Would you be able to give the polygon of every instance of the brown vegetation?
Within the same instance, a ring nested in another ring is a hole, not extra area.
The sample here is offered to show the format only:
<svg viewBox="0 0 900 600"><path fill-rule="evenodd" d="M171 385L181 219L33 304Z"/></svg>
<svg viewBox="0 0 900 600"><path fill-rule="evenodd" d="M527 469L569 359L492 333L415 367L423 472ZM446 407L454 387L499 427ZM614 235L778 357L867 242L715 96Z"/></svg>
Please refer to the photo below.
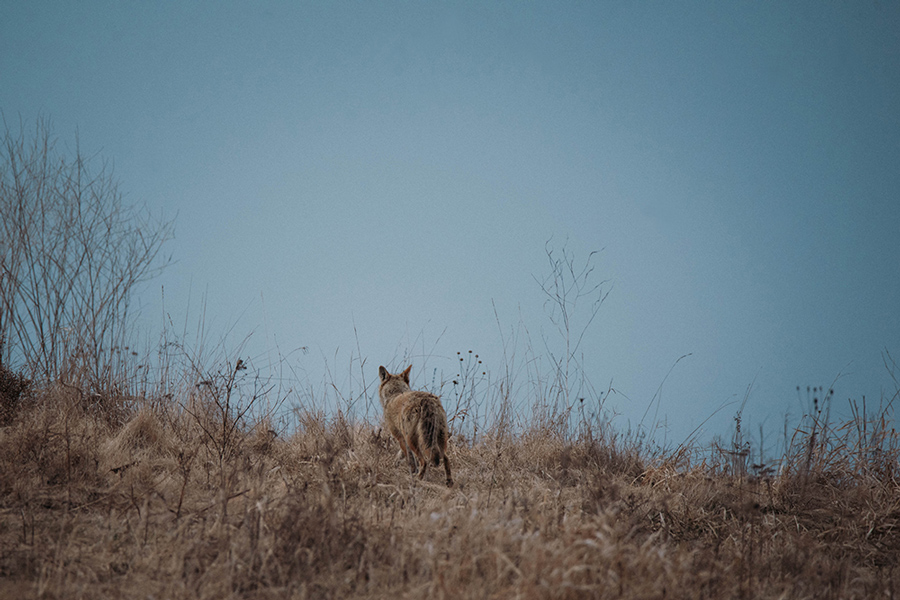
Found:
<svg viewBox="0 0 900 600"><path fill-rule="evenodd" d="M814 423L796 436L778 474L734 475L734 455L708 452L689 461L687 450L657 456L584 427L577 437L548 427L486 430L475 445L456 438L451 442L458 487L449 490L433 476L419 482L398 466L394 441L378 425L303 413L295 431L277 437L264 422L223 429L211 393L193 393L190 411L172 404L131 401L127 414L84 403L76 389L54 386L34 393L0 434L0 597L45 598L422 598L858 598L891 597L900 586L900 490L897 479L897 437L885 423L853 423L840 430Z"/></svg>

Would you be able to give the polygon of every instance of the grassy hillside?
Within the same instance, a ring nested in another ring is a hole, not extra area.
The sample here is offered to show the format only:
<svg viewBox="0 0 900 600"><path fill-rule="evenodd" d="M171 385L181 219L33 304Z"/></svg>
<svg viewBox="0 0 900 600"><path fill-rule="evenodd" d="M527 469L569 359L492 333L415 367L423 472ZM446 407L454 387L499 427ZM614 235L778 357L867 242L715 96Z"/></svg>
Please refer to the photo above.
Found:
<svg viewBox="0 0 900 600"><path fill-rule="evenodd" d="M2 393L7 412L0 434L0 598L891 598L900 592L900 496L897 435L887 421L868 422L864 415L840 426L809 418L776 469L753 468L745 452L695 448L653 452L598 427L580 427L577 433L551 424L487 427L474 443L459 434L450 441L456 488L446 488L437 469L423 482L415 482L397 459L396 443L376 424L302 412L296 429L275 435L266 423L243 418L200 385L169 399L89 395L65 385L26 389L7 372Z"/></svg>

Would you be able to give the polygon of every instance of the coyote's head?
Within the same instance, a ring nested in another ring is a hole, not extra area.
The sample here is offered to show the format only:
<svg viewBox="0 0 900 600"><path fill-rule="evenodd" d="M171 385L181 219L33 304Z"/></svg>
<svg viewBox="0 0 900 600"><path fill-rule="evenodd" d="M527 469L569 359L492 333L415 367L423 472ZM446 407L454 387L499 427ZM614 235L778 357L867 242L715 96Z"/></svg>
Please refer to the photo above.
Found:
<svg viewBox="0 0 900 600"><path fill-rule="evenodd" d="M399 374L392 374L387 371L384 366L379 366L379 375L380 379L379 394L383 406L392 398L411 389L409 384L410 380L409 376L411 369L411 364L406 370Z"/></svg>

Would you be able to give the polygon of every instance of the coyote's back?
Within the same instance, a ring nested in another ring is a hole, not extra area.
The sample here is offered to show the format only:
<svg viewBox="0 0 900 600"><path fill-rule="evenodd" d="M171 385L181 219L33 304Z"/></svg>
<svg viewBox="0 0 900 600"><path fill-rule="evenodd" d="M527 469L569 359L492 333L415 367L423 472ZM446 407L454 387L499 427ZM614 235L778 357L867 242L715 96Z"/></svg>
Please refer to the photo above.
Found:
<svg viewBox="0 0 900 600"><path fill-rule="evenodd" d="M419 479L423 479L429 462L437 466L443 461L448 487L453 484L447 450L449 431L445 412L438 397L427 392L410 390L409 377L411 366L399 374L391 374L381 365L379 371L380 383L379 394L384 411L386 425L401 447L402 453L406 456L413 474L418 473Z"/></svg>

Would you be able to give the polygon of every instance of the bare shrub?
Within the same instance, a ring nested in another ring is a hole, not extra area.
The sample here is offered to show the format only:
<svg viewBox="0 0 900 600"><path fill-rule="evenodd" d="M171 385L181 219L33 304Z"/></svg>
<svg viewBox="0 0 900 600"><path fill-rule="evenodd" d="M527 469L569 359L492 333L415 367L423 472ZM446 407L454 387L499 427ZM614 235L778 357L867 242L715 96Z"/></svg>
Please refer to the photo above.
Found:
<svg viewBox="0 0 900 600"><path fill-rule="evenodd" d="M37 120L33 134L27 134L23 123L16 134L6 125L0 148L0 337L0 365L21 364L27 377L43 381L63 380L88 392L107 394L127 381L123 371L130 332L131 296L137 285L158 273L167 261L156 262L164 243L172 236L173 222L153 219L145 209L126 205L110 169L104 164L95 169L76 143L72 155L59 149L47 120Z"/></svg>
<svg viewBox="0 0 900 600"><path fill-rule="evenodd" d="M551 425L557 422L568 424L571 412L575 407L576 398L583 402L586 397L592 400L599 399L584 371L584 359L581 347L585 336L609 293L609 280L593 281L594 267L592 262L597 252L591 252L581 267L576 263L575 256L564 246L556 256L548 241L545 248L549 265L549 272L538 282L545 298L545 309L558 337L557 344L544 337L543 341L546 355L550 361L550 375L544 381L545 388L540 394L539 415Z"/></svg>

